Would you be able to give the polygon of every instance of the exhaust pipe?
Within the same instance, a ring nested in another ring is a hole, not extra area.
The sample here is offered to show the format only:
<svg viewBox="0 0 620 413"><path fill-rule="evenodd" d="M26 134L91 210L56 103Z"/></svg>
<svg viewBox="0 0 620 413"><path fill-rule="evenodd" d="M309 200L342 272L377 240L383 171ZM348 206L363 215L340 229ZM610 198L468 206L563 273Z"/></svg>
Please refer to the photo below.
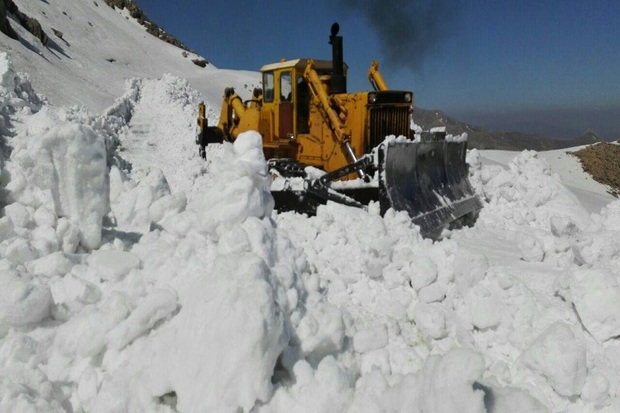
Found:
<svg viewBox="0 0 620 413"><path fill-rule="evenodd" d="M339 28L339 23L334 23L331 28L331 32L329 44L332 44L332 59L333 71L330 83L330 94L347 93L346 79L344 72L343 49L343 41L342 36L338 36Z"/></svg>

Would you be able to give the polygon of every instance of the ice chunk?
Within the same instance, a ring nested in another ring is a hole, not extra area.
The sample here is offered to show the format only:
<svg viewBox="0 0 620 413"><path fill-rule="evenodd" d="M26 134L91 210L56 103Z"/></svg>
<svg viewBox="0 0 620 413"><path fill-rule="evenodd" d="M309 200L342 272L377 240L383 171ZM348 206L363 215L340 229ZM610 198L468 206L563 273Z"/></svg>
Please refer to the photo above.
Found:
<svg viewBox="0 0 620 413"><path fill-rule="evenodd" d="M460 250L455 256L453 265L454 271L454 281L462 295L464 295L470 287L476 284L484 278L489 267L489 263L487 257L483 254Z"/></svg>
<svg viewBox="0 0 620 413"><path fill-rule="evenodd" d="M45 225L43 226L39 226L30 232L31 239L32 239L31 243L33 247L37 252L39 256L45 256L53 253L58 251L60 247L55 229L49 226Z"/></svg>
<svg viewBox="0 0 620 413"><path fill-rule="evenodd" d="M388 344L388 334L387 327L384 323L380 325L358 331L353 337L353 346L356 352L363 353L383 348Z"/></svg>
<svg viewBox="0 0 620 413"><path fill-rule="evenodd" d="M446 296L446 288L439 283L435 283L423 288L419 292L418 298L425 303L440 302L444 300Z"/></svg>
<svg viewBox="0 0 620 413"><path fill-rule="evenodd" d="M502 303L499 297L480 285L477 285L468 292L465 298L465 304L471 318L472 324L479 329L484 329L496 327L500 323L503 312L502 309Z"/></svg>
<svg viewBox="0 0 620 413"><path fill-rule="evenodd" d="M48 277L59 276L63 276L71 271L75 263L65 256L65 254L61 252L56 252L45 256L26 264L28 271L36 275L42 275Z"/></svg>
<svg viewBox="0 0 620 413"><path fill-rule="evenodd" d="M170 289L155 289L145 298L141 301L131 315L107 334L107 340L110 348L119 350L153 327L159 321L167 317L176 310L178 298L176 292Z"/></svg>
<svg viewBox="0 0 620 413"><path fill-rule="evenodd" d="M30 210L25 206L20 203L15 202L11 204L4 207L4 211L6 216L12 221L14 227L29 228L33 222L33 214L31 208Z"/></svg>
<svg viewBox="0 0 620 413"><path fill-rule="evenodd" d="M133 269L139 268L140 264L140 259L132 253L123 251L107 250L99 250L94 252L89 256L88 261L89 265L94 268L97 273L102 279L110 281L117 281L122 279Z"/></svg>
<svg viewBox="0 0 620 413"><path fill-rule="evenodd" d="M570 217L552 216L550 219L550 227L551 231L556 237L573 236L579 232L579 228L577 226Z"/></svg>
<svg viewBox="0 0 620 413"><path fill-rule="evenodd" d="M421 393L422 398L421 402L422 406L421 411L439 413L452 413L456 412L471 413L486 413L484 402L484 392L480 390L474 390L474 382L480 379L484 371L484 360L480 354L468 349L453 349L443 356L432 356L427 359L423 369L423 383Z"/></svg>
<svg viewBox="0 0 620 413"><path fill-rule="evenodd" d="M16 238L9 242L5 252L5 258L11 262L15 264L24 264L31 261L35 260L39 257L36 251L30 243L26 239L22 238Z"/></svg>
<svg viewBox="0 0 620 413"><path fill-rule="evenodd" d="M37 226L46 226L56 228L57 218L54 213L47 208L47 207L42 205L33 213L33 218Z"/></svg>
<svg viewBox="0 0 620 413"><path fill-rule="evenodd" d="M62 355L71 359L78 355L84 357L94 356L102 351L106 344L106 333L127 317L131 309L131 303L124 294L115 293L97 306L92 305L87 307L67 322L58 328L54 341L54 350Z"/></svg>
<svg viewBox="0 0 620 413"><path fill-rule="evenodd" d="M275 204L270 192L271 178L267 171L267 167L262 149L262 138L257 132L251 131L240 134L235 141L234 147L224 146L223 157L215 162L213 166L220 173L214 185L202 194L191 206L192 210L196 212L199 217L204 231L219 235L227 230L231 225L242 222L248 217L252 216L262 218L270 216Z"/></svg>
<svg viewBox="0 0 620 413"><path fill-rule="evenodd" d="M127 231L149 232L152 221L156 222L164 218L167 212L178 211L185 207L184 194L176 195L166 201L161 200L170 196L169 185L160 168L151 168L146 176L136 185L123 191L116 186L123 186L117 182L119 178L115 178L119 172L110 174L112 182L116 182L114 196L111 202L111 209L117 221L118 226ZM158 199L163 201L157 203Z"/></svg>
<svg viewBox="0 0 620 413"><path fill-rule="evenodd" d="M437 266L430 257L421 256L414 259L411 265L412 269L412 273L410 278L411 284L414 289L419 290L431 284L437 280L438 274Z"/></svg>
<svg viewBox="0 0 620 413"><path fill-rule="evenodd" d="M337 353L342 347L344 342L345 328L342 316L342 312L334 305L327 303L321 303L301 319L297 332L301 343L301 348L304 355L312 360L319 360L328 355Z"/></svg>
<svg viewBox="0 0 620 413"><path fill-rule="evenodd" d="M10 238L16 235L14 229L15 228L10 218L6 216L0 218L0 242L1 242Z"/></svg>
<svg viewBox="0 0 620 413"><path fill-rule="evenodd" d="M617 274L606 268L593 268L591 269L576 269L571 273L570 282L570 290L575 307L586 329L600 342L605 341L620 335L620 287Z"/></svg>
<svg viewBox="0 0 620 413"><path fill-rule="evenodd" d="M601 407L604 406L609 398L609 380L604 376L600 374L593 374L587 378L586 382L582 390L581 398L585 401L593 404L597 407Z"/></svg>
<svg viewBox="0 0 620 413"><path fill-rule="evenodd" d="M61 304L76 301L86 304L93 304L100 300L101 296L101 291L93 284L77 277L72 274L69 274L61 278L59 277L50 281L50 286L53 297L56 304Z"/></svg>
<svg viewBox="0 0 620 413"><path fill-rule="evenodd" d="M88 403L96 397L100 380L95 370L89 366L84 370L80 376L77 391L77 395L83 403Z"/></svg>
<svg viewBox="0 0 620 413"><path fill-rule="evenodd" d="M0 335L5 335L9 327L17 327L39 322L50 315L53 302L51 293L49 287L27 276L19 276L15 271L0 271L0 309Z"/></svg>
<svg viewBox="0 0 620 413"><path fill-rule="evenodd" d="M56 216L65 216L77 224L80 231L80 241L85 248L92 249L98 247L101 241L102 218L109 211L109 188L105 145L90 126L68 123L53 127L33 143L32 156L37 160L33 168L32 180L34 185L43 190L50 190L53 196Z"/></svg>
<svg viewBox="0 0 620 413"><path fill-rule="evenodd" d="M428 304L424 303L419 303L409 310L409 314L413 319L420 330L425 334L434 339L440 339L446 337L448 333L446 322L446 313L443 306L437 303Z"/></svg>
<svg viewBox="0 0 620 413"><path fill-rule="evenodd" d="M580 394L585 382L587 371L586 348L585 341L574 333L570 326L563 322L556 322L541 334L523 353L522 360L528 367L545 377L556 392L563 396L574 396Z"/></svg>
<svg viewBox="0 0 620 413"><path fill-rule="evenodd" d="M74 253L79 245L79 240L80 232L77 226L64 217L61 217L58 221L56 229L57 236L61 245L62 251L66 253Z"/></svg>
<svg viewBox="0 0 620 413"><path fill-rule="evenodd" d="M349 411L348 408L354 395L354 387L351 377L340 363L330 355L322 360L314 371L309 363L304 360L298 361L293 368L294 384L289 388L284 387L278 390L270 402L268 411L279 412L321 412L332 413Z"/></svg>
<svg viewBox="0 0 620 413"><path fill-rule="evenodd" d="M11 331L0 343L0 368L1 368L13 363L27 363L36 355L38 343L28 335L22 333Z"/></svg>
<svg viewBox="0 0 620 413"><path fill-rule="evenodd" d="M528 262L538 262L543 261L545 256L545 252L544 247L542 243L538 238L531 234L521 233L518 237L518 244L519 250L521 254L522 259Z"/></svg>
<svg viewBox="0 0 620 413"><path fill-rule="evenodd" d="M149 208L149 214L151 222L159 222L166 218L166 217L174 215L184 211L187 203L187 199L185 193L180 192L175 194L167 195L153 202Z"/></svg>

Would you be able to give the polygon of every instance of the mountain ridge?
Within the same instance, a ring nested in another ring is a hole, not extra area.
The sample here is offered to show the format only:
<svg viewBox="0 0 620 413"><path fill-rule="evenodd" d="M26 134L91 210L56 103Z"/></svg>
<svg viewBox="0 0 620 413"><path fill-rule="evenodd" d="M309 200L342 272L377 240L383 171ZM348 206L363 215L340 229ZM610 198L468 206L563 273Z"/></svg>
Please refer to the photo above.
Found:
<svg viewBox="0 0 620 413"><path fill-rule="evenodd" d="M603 140L590 130L572 139L554 139L543 135L514 131L500 131L492 130L462 122L439 110L431 110L419 108L414 108L413 118L415 123L425 129L436 127L445 127L447 133L455 135L467 133L469 148L507 150L515 151L527 149L541 151L567 148L597 143Z"/></svg>

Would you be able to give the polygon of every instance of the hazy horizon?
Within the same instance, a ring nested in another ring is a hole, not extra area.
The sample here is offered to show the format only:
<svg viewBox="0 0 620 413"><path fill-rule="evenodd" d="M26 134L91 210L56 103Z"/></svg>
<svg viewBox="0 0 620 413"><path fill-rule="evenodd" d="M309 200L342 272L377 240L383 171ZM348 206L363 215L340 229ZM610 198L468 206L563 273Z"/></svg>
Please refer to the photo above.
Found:
<svg viewBox="0 0 620 413"><path fill-rule="evenodd" d="M572 139L591 131L604 140L611 141L620 139L620 106L612 108L587 108L583 109L575 108L561 108L534 110L519 110L490 112L471 112L455 110L446 113L455 119L473 125L493 130L510 131L515 131L534 134L538 134L555 139ZM598 125L598 128L591 125Z"/></svg>

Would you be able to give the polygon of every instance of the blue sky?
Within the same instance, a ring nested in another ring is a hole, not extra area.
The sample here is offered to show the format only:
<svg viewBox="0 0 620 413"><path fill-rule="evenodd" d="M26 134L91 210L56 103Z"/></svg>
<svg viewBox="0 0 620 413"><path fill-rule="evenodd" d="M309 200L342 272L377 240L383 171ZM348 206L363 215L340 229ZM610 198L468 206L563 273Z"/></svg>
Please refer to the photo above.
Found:
<svg viewBox="0 0 620 413"><path fill-rule="evenodd" d="M211 0L207 2L191 0L137 0L139 4L152 20L220 68L258 70L263 64L300 57L331 58L331 50L327 42L331 24L338 20L344 40L344 57L349 66L349 91L357 91L370 88L365 76L372 59L379 59L381 71L391 89L415 90L417 106L442 110L458 119L493 128L536 132L570 138L590 128L609 139L620 139L620 0L520 0L316 0L312 2L297 2L278 0L263 2Z"/></svg>

